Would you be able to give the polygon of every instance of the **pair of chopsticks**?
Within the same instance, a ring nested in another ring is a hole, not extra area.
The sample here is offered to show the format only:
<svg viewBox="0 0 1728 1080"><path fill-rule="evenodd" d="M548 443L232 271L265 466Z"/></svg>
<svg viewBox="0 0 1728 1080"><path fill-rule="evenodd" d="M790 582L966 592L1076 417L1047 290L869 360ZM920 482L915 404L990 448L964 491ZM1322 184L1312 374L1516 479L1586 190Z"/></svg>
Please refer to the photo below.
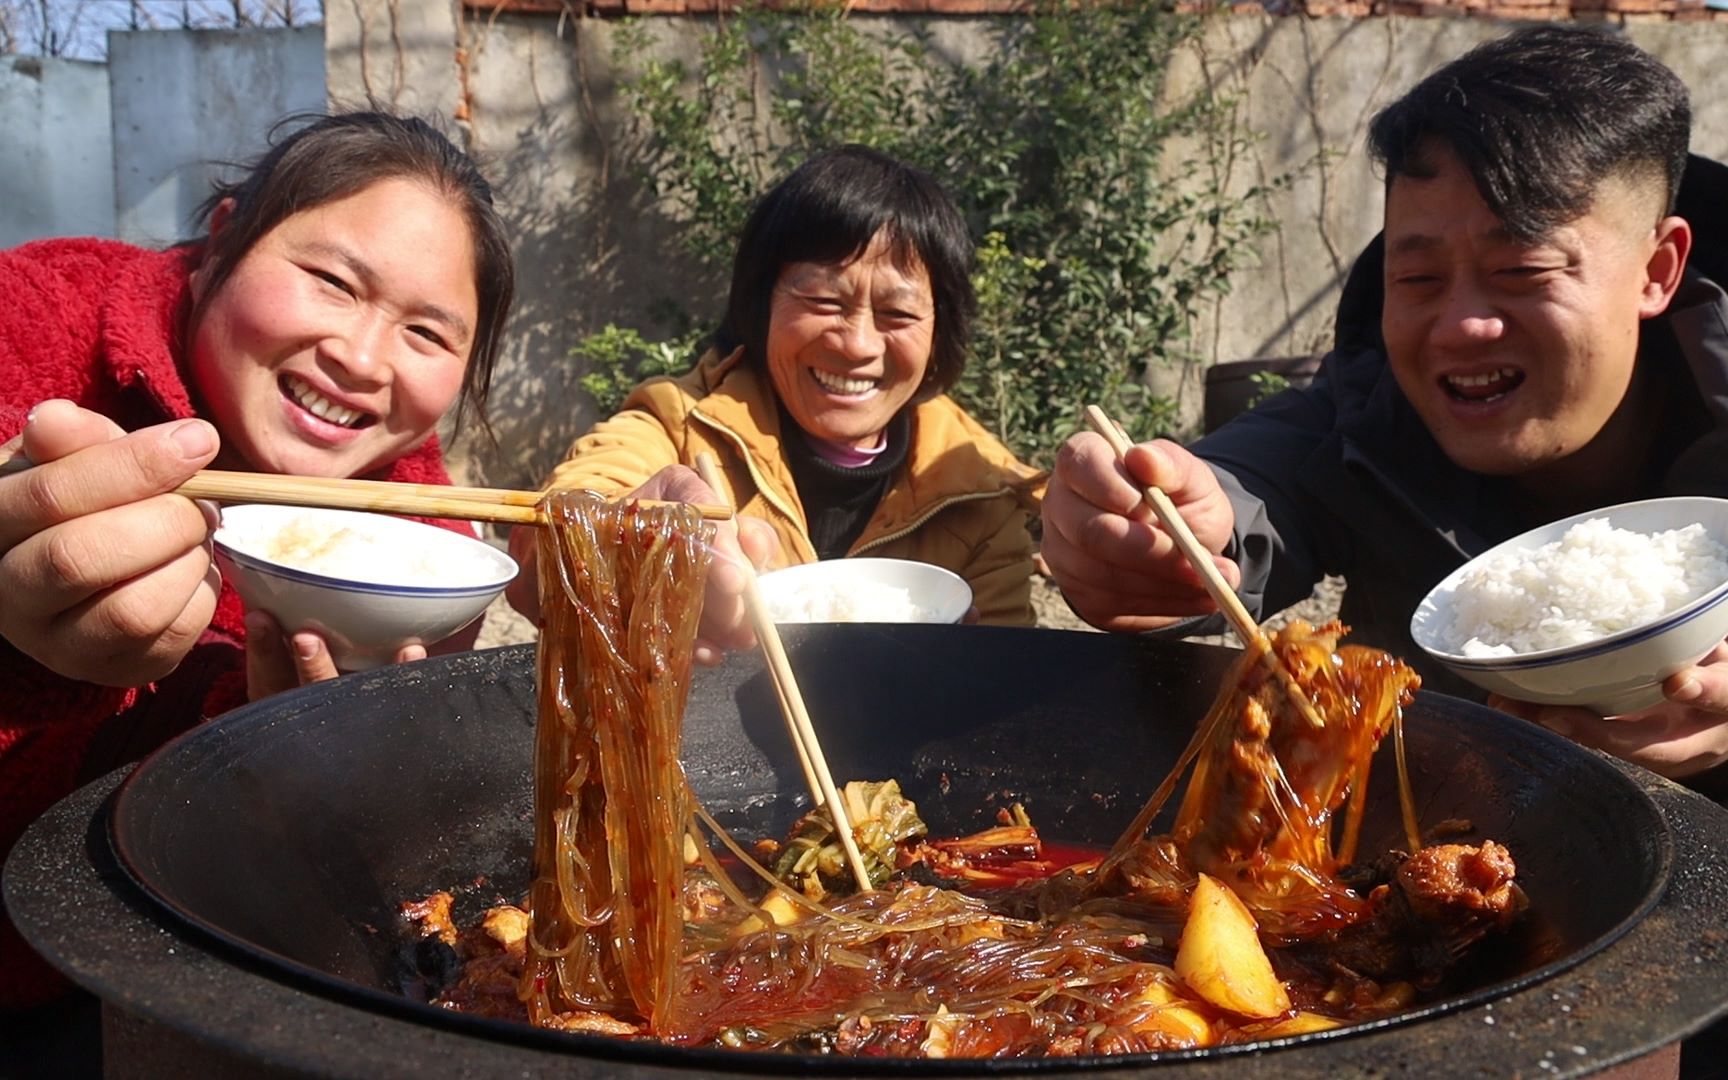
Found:
<svg viewBox="0 0 1728 1080"><path fill-rule="evenodd" d="M872 889L850 822L806 708L775 623L760 590L755 569L746 556L740 565L745 578L745 602L757 639L762 646L776 693L815 806L826 804L849 867L861 893ZM714 456L703 450L696 457L697 471L705 483L718 494L724 491Z"/></svg>
<svg viewBox="0 0 1728 1080"><path fill-rule="evenodd" d="M1289 700L1303 718L1314 728L1324 727L1324 721L1290 671L1277 657L1269 640L1216 567L1209 552L1200 544L1168 496L1155 486L1146 486L1142 492L1144 500L1201 578L1209 594L1248 649L1257 653L1261 661L1281 683ZM1108 441L1120 462L1131 446L1124 432L1097 405L1088 405L1085 410L1089 426Z"/></svg>
<svg viewBox="0 0 1728 1080"><path fill-rule="evenodd" d="M545 493L535 491L307 477L272 474L202 470L175 491L185 497L227 503L253 503L367 511L427 517L543 526L546 517L537 507ZM0 477L33 467L20 453L0 460ZM696 505L705 520L727 520L734 516L730 506ZM640 500L643 506L663 505L653 500Z"/></svg>

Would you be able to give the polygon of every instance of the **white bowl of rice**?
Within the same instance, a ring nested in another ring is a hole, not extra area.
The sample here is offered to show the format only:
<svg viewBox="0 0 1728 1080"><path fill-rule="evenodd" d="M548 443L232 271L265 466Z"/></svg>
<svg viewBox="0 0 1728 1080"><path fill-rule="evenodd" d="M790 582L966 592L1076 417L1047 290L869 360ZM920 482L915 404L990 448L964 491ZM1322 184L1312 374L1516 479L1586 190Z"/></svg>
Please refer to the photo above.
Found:
<svg viewBox="0 0 1728 1080"><path fill-rule="evenodd" d="M966 580L946 569L917 561L886 558L843 558L798 565L766 573L759 578L762 594L776 623L851 622L900 623L959 623L972 605L972 592Z"/></svg>
<svg viewBox="0 0 1728 1080"><path fill-rule="evenodd" d="M506 554L474 537L404 518L355 511L249 504L224 507L213 540L215 562L248 607L270 613L286 632L311 629L325 636L337 667L346 672L389 664L404 645L435 645L478 618L517 573L517 564Z"/></svg>
<svg viewBox="0 0 1728 1080"><path fill-rule="evenodd" d="M1543 704L1583 706L1607 717L1637 711L1661 702L1661 681L1700 660L1728 635L1728 499L1674 496L1589 511L1527 532L1483 553L1443 579L1420 604L1410 626L1416 643L1455 674L1504 697Z"/></svg>

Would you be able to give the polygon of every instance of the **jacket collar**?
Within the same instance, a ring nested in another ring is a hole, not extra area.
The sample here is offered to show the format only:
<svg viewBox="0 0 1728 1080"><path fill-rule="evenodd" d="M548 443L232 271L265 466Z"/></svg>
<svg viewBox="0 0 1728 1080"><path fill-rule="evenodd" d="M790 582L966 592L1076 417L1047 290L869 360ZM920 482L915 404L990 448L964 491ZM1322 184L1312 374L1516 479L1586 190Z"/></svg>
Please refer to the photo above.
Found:
<svg viewBox="0 0 1728 1080"><path fill-rule="evenodd" d="M743 360L745 350L741 347L724 356L711 349L700 358L688 384L698 400L690 410L692 418L719 432L733 444L765 499L805 530L806 522L782 444L779 413L770 380Z"/></svg>
<svg viewBox="0 0 1728 1080"><path fill-rule="evenodd" d="M699 360L694 373L698 400L691 411L705 421L735 435L752 455L766 460L757 462L758 468L769 470L790 489L790 474L783 468L784 454L781 446L780 415L771 379L743 360L745 350L741 347L724 356L711 349Z"/></svg>
<svg viewBox="0 0 1728 1080"><path fill-rule="evenodd" d="M1018 461L943 395L912 407L905 483L893 483L867 528L864 540L909 528L951 502L1027 491L1042 474ZM801 509L781 442L780 416L770 379L745 360L741 347L724 357L712 349L700 359L693 375L700 400L691 409L693 416L728 435L746 456L754 474L773 489L764 495Z"/></svg>

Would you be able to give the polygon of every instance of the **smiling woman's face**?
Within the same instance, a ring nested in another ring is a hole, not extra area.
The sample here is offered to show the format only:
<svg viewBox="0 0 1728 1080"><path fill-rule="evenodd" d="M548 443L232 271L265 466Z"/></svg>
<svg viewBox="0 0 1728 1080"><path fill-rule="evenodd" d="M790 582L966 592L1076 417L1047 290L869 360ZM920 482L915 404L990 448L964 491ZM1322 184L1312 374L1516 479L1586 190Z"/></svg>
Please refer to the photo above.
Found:
<svg viewBox="0 0 1728 1080"><path fill-rule="evenodd" d="M779 398L798 425L813 437L863 448L875 447L894 415L909 402L923 382L931 358L935 325L935 304L929 274L921 262L905 268L895 265L884 236L879 234L855 260L841 264L798 262L783 266L771 295L766 363Z"/></svg>
<svg viewBox="0 0 1728 1080"><path fill-rule="evenodd" d="M423 443L460 392L479 314L471 230L456 206L420 183L391 178L354 195L293 214L265 234L239 261L206 306L192 334L191 367L193 386L224 442L220 464L269 472L328 477L358 476L384 466ZM199 275L193 275L194 296L203 296Z"/></svg>

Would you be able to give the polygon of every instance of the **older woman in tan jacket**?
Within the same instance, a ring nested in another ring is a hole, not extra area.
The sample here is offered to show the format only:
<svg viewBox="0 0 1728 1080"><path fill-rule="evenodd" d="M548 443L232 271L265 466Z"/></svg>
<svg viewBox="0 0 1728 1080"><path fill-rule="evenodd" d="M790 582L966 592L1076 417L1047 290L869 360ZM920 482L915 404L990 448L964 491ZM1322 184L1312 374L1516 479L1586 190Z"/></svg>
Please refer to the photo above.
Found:
<svg viewBox="0 0 1728 1080"><path fill-rule="evenodd" d="M973 250L958 212L933 178L871 150L850 147L817 154L759 201L740 238L725 321L712 348L684 377L653 379L634 389L621 411L579 438L547 486L626 493L669 466L693 466L699 452L713 453L740 516L767 523L779 542L769 567L863 554L912 559L945 566L970 582L979 619L986 623L1029 624L1034 545L1028 528L1043 481L944 393L963 372L974 300L969 275Z"/></svg>

